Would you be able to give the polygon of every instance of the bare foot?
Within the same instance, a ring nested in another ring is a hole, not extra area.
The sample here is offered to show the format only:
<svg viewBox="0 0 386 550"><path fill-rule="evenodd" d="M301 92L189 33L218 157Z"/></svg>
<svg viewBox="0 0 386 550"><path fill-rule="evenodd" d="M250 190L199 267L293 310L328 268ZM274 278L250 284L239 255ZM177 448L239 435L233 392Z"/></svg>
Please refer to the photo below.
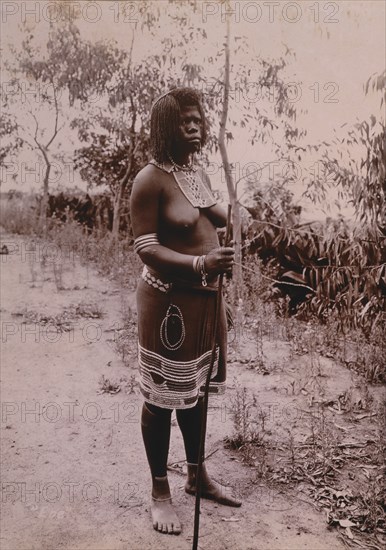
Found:
<svg viewBox="0 0 386 550"><path fill-rule="evenodd" d="M154 530L155 529L160 532L168 534L175 534L177 535L181 533L181 525L176 513L172 505L171 498L163 501L153 499L152 497L151 511Z"/></svg>
<svg viewBox="0 0 386 550"><path fill-rule="evenodd" d="M224 486L211 479L207 473L205 465L203 465L201 491L201 497L215 501L220 504L235 507L240 507L242 503L237 499L233 497L231 487ZM196 493L196 485L197 465L188 464L188 478L185 486L185 490L188 494L195 495Z"/></svg>
<svg viewBox="0 0 386 550"><path fill-rule="evenodd" d="M153 526L159 532L167 534L175 534L177 535L181 533L181 524L173 507L167 475L166 477L157 477L153 478L153 484L151 510Z"/></svg>

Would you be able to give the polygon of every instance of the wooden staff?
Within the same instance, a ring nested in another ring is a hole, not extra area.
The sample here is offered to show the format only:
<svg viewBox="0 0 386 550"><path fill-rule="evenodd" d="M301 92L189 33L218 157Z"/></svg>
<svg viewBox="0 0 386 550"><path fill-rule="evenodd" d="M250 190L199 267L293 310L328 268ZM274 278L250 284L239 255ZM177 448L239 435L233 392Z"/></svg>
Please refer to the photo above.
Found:
<svg viewBox="0 0 386 550"><path fill-rule="evenodd" d="M195 507L193 543L192 550L197 550L198 546L199 532L200 508L202 477L202 472L205 450L205 444L207 421L208 400L209 386L216 355L216 341L221 309L222 296L223 278L224 274L222 272L219 277L218 288L216 294L216 306L214 324L214 328L212 344L211 357L205 384L204 390L203 413L202 418L198 461L196 479L196 490ZM225 240L225 246L227 246L230 237L231 219L231 206L229 203L228 207L226 233Z"/></svg>

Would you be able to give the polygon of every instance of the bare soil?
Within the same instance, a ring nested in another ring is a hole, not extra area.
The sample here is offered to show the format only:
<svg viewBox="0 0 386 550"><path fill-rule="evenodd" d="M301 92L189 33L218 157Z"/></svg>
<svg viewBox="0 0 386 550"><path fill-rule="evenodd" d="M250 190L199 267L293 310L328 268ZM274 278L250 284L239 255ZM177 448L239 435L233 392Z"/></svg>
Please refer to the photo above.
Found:
<svg viewBox="0 0 386 550"><path fill-rule="evenodd" d="M136 359L134 353L125 363L117 352L116 337L123 327L123 318L135 310L135 294L76 261L41 261L39 249L34 257L28 250L24 238L2 234L2 242L10 244L11 254L1 256L2 369L1 373L2 421L2 499L1 550L54 549L129 550L189 549L192 545L194 498L184 493L184 455L181 434L173 419L170 482L183 529L181 536L166 536L153 531L149 514L150 476L141 439L140 422L142 399L138 392ZM248 362L255 349L254 339L244 336L242 347L230 344L229 387L226 397L212 401L209 412L207 446L208 470L216 480L233 487L244 503L240 510L223 507L204 500L201 508L200 549L279 550L338 550L346 548L336 528L328 529L325 516L301 490L284 484L269 484L257 477L255 471L241 462L239 453L224 448L223 439L234 432L230 403L237 383L247 387L269 414L265 422L266 433L278 440L288 438L286 429L297 424L299 437L304 436L307 402L319 383L323 386L324 398L333 397L352 385L352 375L329 359L321 360L322 374L302 392L307 382L302 381L308 364L304 357L290 358L289 344L274 335L263 344L268 370L262 373ZM369 437L374 437L375 427L369 422L366 428ZM348 425L344 434L355 435Z"/></svg>

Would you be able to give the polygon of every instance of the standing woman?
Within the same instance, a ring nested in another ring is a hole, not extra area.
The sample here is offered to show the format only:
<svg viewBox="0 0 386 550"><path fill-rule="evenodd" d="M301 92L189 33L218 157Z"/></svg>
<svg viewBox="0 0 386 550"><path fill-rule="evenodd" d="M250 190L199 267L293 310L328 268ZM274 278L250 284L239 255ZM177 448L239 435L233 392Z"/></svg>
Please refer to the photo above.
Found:
<svg viewBox="0 0 386 550"><path fill-rule="evenodd" d="M219 273L231 273L235 250L230 247L219 247L216 228L226 226L226 213L216 202L211 191L209 178L202 169L194 164L194 156L205 142L207 127L199 96L193 89L177 88L160 97L154 104L151 113L151 143L153 158L138 174L134 182L131 198L131 219L135 239L134 248L145 265L137 290L140 388L145 400L141 421L144 444L152 478L152 498L151 511L154 529L164 533L177 534L181 533L181 525L172 504L167 474L167 464L172 409L176 409L177 420L183 436L189 475L184 490L190 494L195 494L201 423L203 409L203 389L210 362L215 313L216 294ZM216 340L217 344L216 355L209 393L222 394L225 390L226 358L226 314L222 306ZM229 496L227 489L211 479L203 465L201 496L229 506L241 506L240 502Z"/></svg>

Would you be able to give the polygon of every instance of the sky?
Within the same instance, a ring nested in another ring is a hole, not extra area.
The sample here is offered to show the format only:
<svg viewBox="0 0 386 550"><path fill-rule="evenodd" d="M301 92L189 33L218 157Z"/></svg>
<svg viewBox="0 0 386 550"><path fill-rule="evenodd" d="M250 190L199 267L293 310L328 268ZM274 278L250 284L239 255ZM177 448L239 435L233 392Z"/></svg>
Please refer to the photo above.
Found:
<svg viewBox="0 0 386 550"><path fill-rule="evenodd" d="M298 123L307 130L306 143L332 139L334 132L346 123L352 124L373 114L378 118L384 116L380 108L380 98L372 93L365 97L363 86L371 74L383 72L385 65L385 4L382 0L296 1L240 1L230 1L232 11L230 15L232 42L233 79L237 81L237 65L241 60L248 63L256 54L277 59L288 47L296 56L286 70L288 81L297 83L295 88L297 109L305 112L298 115ZM148 1L146 13L140 14L138 2L101 1L73 2L73 8L79 16L77 22L83 36L91 41L107 40L116 41L120 47L129 49L134 26L136 29L133 56L138 60L151 53L159 52L161 39L175 32L174 16L177 2L171 3L162 0ZM50 21L60 16L60 9L69 9L69 4L63 8L57 2L22 1L2 2L1 47L5 58L10 56L8 44L20 45L23 36L19 29L20 23L25 21L34 33L44 42ZM205 29L209 39L203 45L187 50L186 55L189 62L205 65L208 55L221 49L225 34L225 8L220 2L203 1L197 3L196 11L186 5L188 24L197 25ZM249 145L241 131L229 148L229 156L241 173L246 165L254 161L263 166L269 161L277 161L274 168L282 171L283 159L274 159L267 147ZM145 30L139 30L145 18L157 10L161 12L161 25L153 37ZM220 169L211 174L213 183L225 196L226 185ZM245 36L248 46L241 59L234 51L238 36ZM311 209L300 196L304 189L300 182L291 189L306 208ZM270 180L275 178L275 171L262 170L263 179ZM2 189L6 189L8 182L2 177ZM220 159L213 156L213 162L220 165ZM61 146L65 148L66 141L62 135ZM24 185L37 185L34 180ZM241 90L242 95L247 95L249 91ZM307 170L309 166L304 165L300 169ZM311 210L310 216L317 215Z"/></svg>

